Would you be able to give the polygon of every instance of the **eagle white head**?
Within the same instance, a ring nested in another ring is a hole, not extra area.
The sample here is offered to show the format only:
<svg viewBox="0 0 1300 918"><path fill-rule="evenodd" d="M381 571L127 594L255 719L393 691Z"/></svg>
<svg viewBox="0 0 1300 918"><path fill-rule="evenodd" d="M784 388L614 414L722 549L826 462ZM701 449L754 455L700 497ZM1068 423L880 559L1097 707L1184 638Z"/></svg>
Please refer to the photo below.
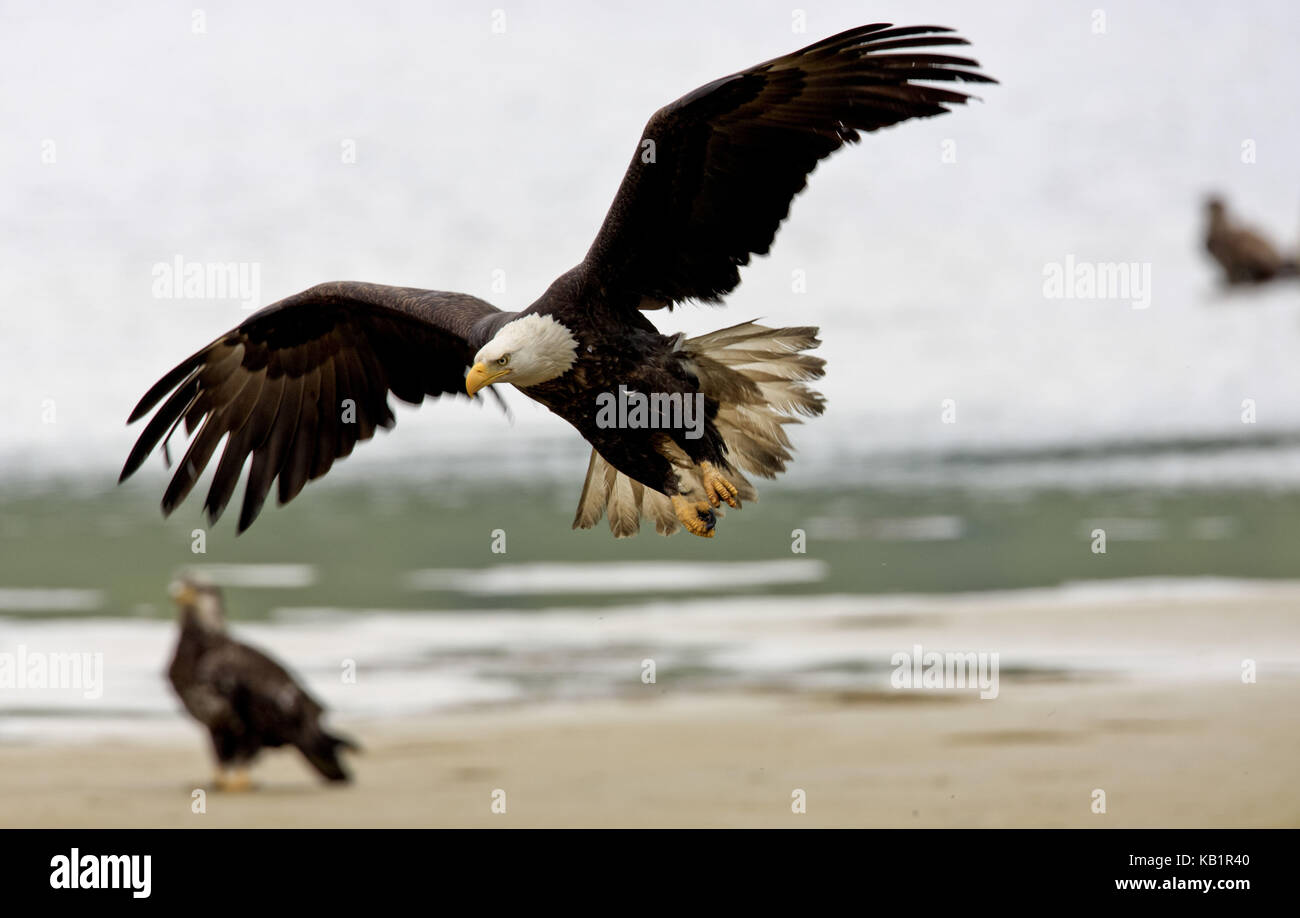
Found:
<svg viewBox="0 0 1300 918"><path fill-rule="evenodd" d="M519 387L535 385L556 378L569 370L577 359L578 341L570 330L550 316L530 314L507 323L475 356L473 365L466 377L466 391L471 396L484 387L503 380Z"/></svg>
<svg viewBox="0 0 1300 918"><path fill-rule="evenodd" d="M225 630L224 610L220 590L205 579L194 574L188 573L180 576L170 586L169 593L180 610L182 624L196 626L205 631L217 633Z"/></svg>

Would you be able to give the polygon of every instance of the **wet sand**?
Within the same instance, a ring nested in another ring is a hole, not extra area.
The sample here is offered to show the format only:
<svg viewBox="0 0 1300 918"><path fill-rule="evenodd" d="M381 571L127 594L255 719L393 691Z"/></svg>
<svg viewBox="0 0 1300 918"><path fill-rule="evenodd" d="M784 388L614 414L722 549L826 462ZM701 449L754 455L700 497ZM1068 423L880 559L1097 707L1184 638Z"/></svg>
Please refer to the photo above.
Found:
<svg viewBox="0 0 1300 918"><path fill-rule="evenodd" d="M192 742L0 748L0 822L7 826L173 826L177 827L294 826L773 826L1300 826L1300 737L1296 716L1300 679L1275 677L1250 686L1238 682L1139 684L1105 680L1019 683L1005 677L997 701L917 693L683 696L529 709L466 711L421 722L339 724L363 739L368 751L353 760L357 781L343 789L319 785L294 752L268 755L255 772L257 791L240 794L207 793L205 814L192 813L193 792L209 775L209 763L197 731ZM1106 791L1106 814L1092 813L1094 789ZM794 791L806 792L806 814L792 813ZM504 790L506 813L493 813L493 793Z"/></svg>

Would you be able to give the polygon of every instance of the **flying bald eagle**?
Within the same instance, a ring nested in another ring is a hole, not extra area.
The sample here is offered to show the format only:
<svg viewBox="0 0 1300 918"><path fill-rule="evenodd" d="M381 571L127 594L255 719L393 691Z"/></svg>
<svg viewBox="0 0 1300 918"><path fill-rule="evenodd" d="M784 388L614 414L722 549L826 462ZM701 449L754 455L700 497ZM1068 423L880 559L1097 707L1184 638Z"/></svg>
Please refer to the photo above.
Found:
<svg viewBox="0 0 1300 918"><path fill-rule="evenodd" d="M218 768L217 787L234 792L250 788L247 767L264 747L295 746L321 775L333 783L350 780L339 759L340 748L357 749L352 741L330 734L320 724L324 707L303 689L281 665L259 651L227 636L222 597L217 588L187 575L173 584L171 593L179 611L181 633L167 676L187 711L209 730Z"/></svg>
<svg viewBox="0 0 1300 918"><path fill-rule="evenodd" d="M212 523L224 512L248 457L252 459L238 525L239 533L255 521L276 478L281 505L393 419L387 395L418 405L427 396L475 393L496 383L509 383L569 422L594 447L573 527L590 528L607 512L614 536L634 535L644 515L665 535L683 527L699 536L713 536L716 508L756 497L746 474L772 479L792 457L785 425L822 413L824 400L805 383L822 376L824 361L805 352L819 345L816 327L770 328L749 322L691 339L661 334L644 313L689 301L716 303L739 284L739 269L755 254L767 254L793 199L820 160L868 132L913 118L940 115L969 96L933 82L991 82L972 60L931 50L967 43L942 27L877 24L855 28L698 88L652 115L604 223L582 262L562 275L526 310L508 313L466 294L348 282L325 283L264 308L175 367L145 394L128 418L134 423L160 404L125 462L120 481L130 476L182 421L194 436L161 501L167 515L187 496L223 438L227 440L204 505Z"/></svg>
<svg viewBox="0 0 1300 918"><path fill-rule="evenodd" d="M1224 202L1218 196L1212 196L1206 200L1207 229L1205 243L1207 250L1223 269L1225 281L1229 284L1256 283L1271 280L1279 276L1296 273L1296 262L1283 257L1271 243L1254 230L1234 224L1229 218Z"/></svg>

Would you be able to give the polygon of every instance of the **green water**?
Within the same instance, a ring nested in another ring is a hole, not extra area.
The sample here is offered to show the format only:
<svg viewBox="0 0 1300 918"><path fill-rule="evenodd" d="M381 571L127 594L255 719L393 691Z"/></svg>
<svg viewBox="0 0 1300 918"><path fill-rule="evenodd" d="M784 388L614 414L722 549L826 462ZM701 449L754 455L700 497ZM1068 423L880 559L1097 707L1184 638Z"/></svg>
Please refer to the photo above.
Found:
<svg viewBox="0 0 1300 918"><path fill-rule="evenodd" d="M1300 525L1300 491L1094 491L1037 490L1012 493L929 488L913 492L855 489L847 492L768 485L761 500L720 520L717 539L658 536L648 524L636 539L615 541L604 528L577 533L569 528L578 488L483 484L440 490L391 482L369 485L323 483L309 488L288 507L269 507L248 533L234 537L234 513L209 529L193 499L164 521L156 508L160 487L148 483L103 491L67 484L36 493L0 492L0 589L73 587L104 591L103 615L170 615L164 589L175 571L195 563L303 563L316 567L316 584L298 589L242 589L234 616L256 619L276 605L409 609L528 608L564 604L634 603L660 595L946 592L1049 586L1072 580L1150 576L1296 578ZM828 565L824 581L757 588L711 585L704 570L689 590L494 596L412 590L403 579L414 568L482 568L502 564L667 560L726 562L812 558ZM1108 528L1106 554L1093 553L1091 529ZM192 552L193 529L206 530L206 553ZM792 552L792 530L806 532L806 553ZM504 530L506 553L493 553L493 530ZM28 614L20 607L0 614Z"/></svg>

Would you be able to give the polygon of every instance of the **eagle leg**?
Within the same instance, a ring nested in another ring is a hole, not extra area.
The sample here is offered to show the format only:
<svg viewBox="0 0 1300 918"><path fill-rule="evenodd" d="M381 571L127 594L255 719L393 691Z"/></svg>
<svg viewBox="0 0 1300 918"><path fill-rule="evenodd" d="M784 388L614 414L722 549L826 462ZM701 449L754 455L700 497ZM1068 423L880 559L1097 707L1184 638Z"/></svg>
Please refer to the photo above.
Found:
<svg viewBox="0 0 1300 918"><path fill-rule="evenodd" d="M247 768L239 767L230 772L222 769L215 779L215 784L218 790L229 793L238 793L252 790L253 785Z"/></svg>
<svg viewBox="0 0 1300 918"><path fill-rule="evenodd" d="M721 474L713 464L704 460L700 465L703 484L708 501L711 506L717 508L723 500L732 508L740 508L738 488Z"/></svg>
<svg viewBox="0 0 1300 918"><path fill-rule="evenodd" d="M692 502L679 495L674 495L671 499L676 516L688 532L701 537L712 538L715 533L716 517L707 501Z"/></svg>

